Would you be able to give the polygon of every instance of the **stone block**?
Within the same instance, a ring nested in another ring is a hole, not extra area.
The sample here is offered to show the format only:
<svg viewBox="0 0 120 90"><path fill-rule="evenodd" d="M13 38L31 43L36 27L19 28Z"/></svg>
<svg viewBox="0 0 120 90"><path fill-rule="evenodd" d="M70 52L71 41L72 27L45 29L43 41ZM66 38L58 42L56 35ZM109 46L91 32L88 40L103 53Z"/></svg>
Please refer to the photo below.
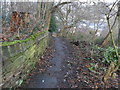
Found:
<svg viewBox="0 0 120 90"><path fill-rule="evenodd" d="M10 56L14 56L17 52L16 53L15 45L11 45L10 47L9 45Z"/></svg>
<svg viewBox="0 0 120 90"><path fill-rule="evenodd" d="M8 46L3 46L2 49L2 55L7 58L10 57L10 52L9 54Z"/></svg>

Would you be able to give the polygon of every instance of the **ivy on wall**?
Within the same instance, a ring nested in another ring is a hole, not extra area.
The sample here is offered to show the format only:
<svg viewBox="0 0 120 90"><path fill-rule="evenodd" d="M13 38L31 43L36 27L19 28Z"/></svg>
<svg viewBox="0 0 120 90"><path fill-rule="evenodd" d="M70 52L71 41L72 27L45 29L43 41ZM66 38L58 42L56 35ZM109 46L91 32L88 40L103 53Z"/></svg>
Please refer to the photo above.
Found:
<svg viewBox="0 0 120 90"><path fill-rule="evenodd" d="M50 23L49 32L57 32L57 28L56 19L54 15L52 15L51 18Z"/></svg>

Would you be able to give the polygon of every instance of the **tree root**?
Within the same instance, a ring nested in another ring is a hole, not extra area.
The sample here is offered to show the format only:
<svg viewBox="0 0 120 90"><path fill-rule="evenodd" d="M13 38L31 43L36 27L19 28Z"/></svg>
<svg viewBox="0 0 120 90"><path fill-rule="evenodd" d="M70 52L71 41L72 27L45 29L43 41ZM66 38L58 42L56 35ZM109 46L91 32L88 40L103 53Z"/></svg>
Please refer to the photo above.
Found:
<svg viewBox="0 0 120 90"><path fill-rule="evenodd" d="M111 63L107 71L106 72L106 73L103 78L105 84L109 78L110 77L115 77L115 72L118 70L119 66L120 65L115 66L114 62L111 62Z"/></svg>

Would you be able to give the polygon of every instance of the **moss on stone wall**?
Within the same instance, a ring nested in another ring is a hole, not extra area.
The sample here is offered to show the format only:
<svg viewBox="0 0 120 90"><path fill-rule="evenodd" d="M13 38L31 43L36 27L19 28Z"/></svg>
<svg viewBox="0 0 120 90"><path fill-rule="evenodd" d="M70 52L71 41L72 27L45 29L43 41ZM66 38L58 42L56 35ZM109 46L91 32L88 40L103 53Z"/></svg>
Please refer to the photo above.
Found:
<svg viewBox="0 0 120 90"><path fill-rule="evenodd" d="M10 57L9 57L4 53L2 53L3 55L3 75L2 73L3 79L3 88L7 88L20 86L23 81L29 73L34 67L36 63L37 61L38 63L39 58L43 53L48 45L49 37L48 32L44 31L46 32L41 32L37 34L34 35L34 37L33 36L31 37L35 40L31 39L28 40L28 38L26 41L22 41L18 42L18 41L14 43L4 44L6 43L2 44L4 48L7 48L8 49L8 45L11 45L11 46L9 46L10 50L8 50L7 51L10 55ZM14 56L13 54L12 56L12 53L14 53L14 51L11 51L11 47L12 46L12 48L16 48L13 50L16 50ZM4 50L7 50L3 48L3 52L4 52ZM20 52L17 51L21 50ZM25 48L24 46L25 44ZM17 50L16 49L19 49Z"/></svg>
<svg viewBox="0 0 120 90"><path fill-rule="evenodd" d="M29 36L31 37L24 39L26 40L15 40L11 42L2 42L1 41L0 46L7 46L15 44L20 43L26 42L32 39L33 40L37 38L35 37L37 37L49 31L46 31L48 30L37 33L34 33L36 34Z"/></svg>

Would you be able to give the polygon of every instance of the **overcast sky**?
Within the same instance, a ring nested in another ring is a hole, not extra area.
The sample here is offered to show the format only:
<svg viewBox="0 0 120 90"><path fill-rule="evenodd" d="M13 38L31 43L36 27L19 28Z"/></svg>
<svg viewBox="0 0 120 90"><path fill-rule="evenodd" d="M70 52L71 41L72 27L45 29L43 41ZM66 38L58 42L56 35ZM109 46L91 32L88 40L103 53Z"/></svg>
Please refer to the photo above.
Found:
<svg viewBox="0 0 120 90"><path fill-rule="evenodd" d="M68 1L75 1L88 2L92 1L97 2L102 2L100 1L104 2L108 2L111 3L117 1L115 0L62 0L60 1L65 1L63 2ZM50 2L55 1L59 2L60 0L5 0L0 0L1 1L13 1L22 2L35 1L36 2L37 1L41 1L48 2L49 1Z"/></svg>

